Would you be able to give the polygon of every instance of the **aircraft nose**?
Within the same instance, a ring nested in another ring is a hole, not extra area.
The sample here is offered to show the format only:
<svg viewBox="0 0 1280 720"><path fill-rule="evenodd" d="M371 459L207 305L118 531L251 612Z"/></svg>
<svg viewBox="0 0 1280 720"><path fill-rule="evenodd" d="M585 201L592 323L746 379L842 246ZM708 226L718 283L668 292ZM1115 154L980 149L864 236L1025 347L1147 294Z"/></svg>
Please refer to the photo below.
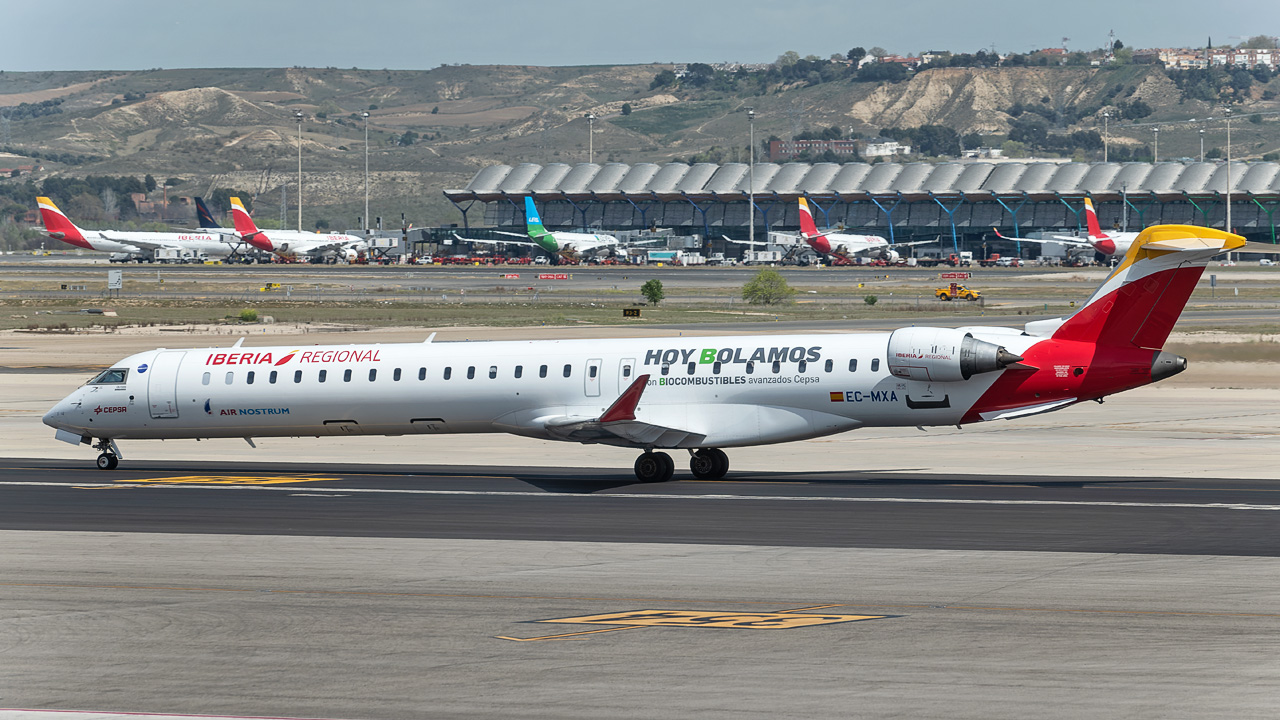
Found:
<svg viewBox="0 0 1280 720"><path fill-rule="evenodd" d="M60 401L43 416L42 420L45 425L55 428L61 428L67 421L70 413L75 407L70 396Z"/></svg>

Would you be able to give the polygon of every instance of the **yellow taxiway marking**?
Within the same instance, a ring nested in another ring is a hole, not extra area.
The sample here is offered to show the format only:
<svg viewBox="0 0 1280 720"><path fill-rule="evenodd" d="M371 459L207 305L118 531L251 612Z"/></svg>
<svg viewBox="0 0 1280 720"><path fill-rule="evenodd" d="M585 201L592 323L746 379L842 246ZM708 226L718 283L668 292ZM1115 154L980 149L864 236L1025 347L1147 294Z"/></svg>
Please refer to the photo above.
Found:
<svg viewBox="0 0 1280 720"><path fill-rule="evenodd" d="M757 613L668 610L639 610L536 621L542 623L623 625L658 627L702 627L748 629L789 629L819 625L853 622L888 617L881 615L831 615L784 613Z"/></svg>
<svg viewBox="0 0 1280 720"><path fill-rule="evenodd" d="M345 478L338 477L281 476L201 475L156 478L133 479L121 481L122 485L143 484L203 484L226 485L270 485L308 482L337 481Z"/></svg>

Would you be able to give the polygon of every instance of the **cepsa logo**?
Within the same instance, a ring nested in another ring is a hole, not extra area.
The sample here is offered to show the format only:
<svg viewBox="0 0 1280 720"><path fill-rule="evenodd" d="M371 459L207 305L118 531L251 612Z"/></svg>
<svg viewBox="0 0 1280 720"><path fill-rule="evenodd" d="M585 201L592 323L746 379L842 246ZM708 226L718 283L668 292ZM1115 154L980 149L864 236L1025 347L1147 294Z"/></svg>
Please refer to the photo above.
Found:
<svg viewBox="0 0 1280 720"><path fill-rule="evenodd" d="M205 365L266 365L279 366L287 364L296 357L299 363L356 362L380 362L379 350L345 350L303 351L295 350L276 359L271 352L216 353L207 357Z"/></svg>
<svg viewBox="0 0 1280 720"><path fill-rule="evenodd" d="M93 411L95 415L106 413L123 413L127 412L127 407L119 406L96 406Z"/></svg>

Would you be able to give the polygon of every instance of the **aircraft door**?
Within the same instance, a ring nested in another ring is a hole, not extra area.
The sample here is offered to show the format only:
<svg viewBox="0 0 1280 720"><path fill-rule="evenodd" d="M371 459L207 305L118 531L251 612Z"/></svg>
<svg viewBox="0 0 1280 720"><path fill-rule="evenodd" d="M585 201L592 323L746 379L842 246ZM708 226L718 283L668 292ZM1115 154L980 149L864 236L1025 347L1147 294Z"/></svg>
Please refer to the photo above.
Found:
<svg viewBox="0 0 1280 720"><path fill-rule="evenodd" d="M618 379L618 393L620 394L627 389L634 380L636 372L636 360L632 358L620 360Z"/></svg>
<svg viewBox="0 0 1280 720"><path fill-rule="evenodd" d="M598 397L600 393L602 359L590 359L586 361L585 376L585 393L587 397Z"/></svg>
<svg viewBox="0 0 1280 720"><path fill-rule="evenodd" d="M179 368L186 353L185 351L162 351L157 353L147 371L148 379L148 398L151 418L178 418L177 394L176 389Z"/></svg>

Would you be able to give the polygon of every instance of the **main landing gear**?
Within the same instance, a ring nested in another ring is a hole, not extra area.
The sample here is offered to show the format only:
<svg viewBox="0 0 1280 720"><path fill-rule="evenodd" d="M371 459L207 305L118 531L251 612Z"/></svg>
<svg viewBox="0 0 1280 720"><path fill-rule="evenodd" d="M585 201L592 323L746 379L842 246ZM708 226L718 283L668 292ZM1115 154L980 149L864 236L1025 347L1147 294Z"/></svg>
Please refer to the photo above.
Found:
<svg viewBox="0 0 1280 720"><path fill-rule="evenodd" d="M690 470L697 479L718 479L724 477L729 467L728 457L722 450L715 448L705 448L690 452ZM673 475L675 464L668 453L647 451L636 460L634 468L637 479L645 483L670 481Z"/></svg>
<svg viewBox="0 0 1280 720"><path fill-rule="evenodd" d="M108 439L101 439L93 445L94 449L100 450L100 454L97 458L96 464L99 469L104 470L112 470L116 469L119 463L119 458L118 451L113 442Z"/></svg>

